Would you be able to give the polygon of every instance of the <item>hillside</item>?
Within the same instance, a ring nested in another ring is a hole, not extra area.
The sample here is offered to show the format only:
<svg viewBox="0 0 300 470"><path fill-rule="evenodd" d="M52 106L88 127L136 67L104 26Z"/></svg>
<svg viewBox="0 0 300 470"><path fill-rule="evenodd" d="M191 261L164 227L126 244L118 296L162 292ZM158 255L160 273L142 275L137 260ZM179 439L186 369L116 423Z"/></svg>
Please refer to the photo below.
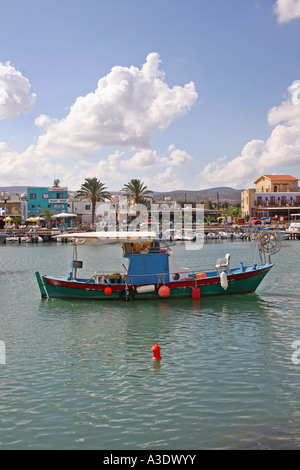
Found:
<svg viewBox="0 0 300 470"><path fill-rule="evenodd" d="M241 190L236 190L232 188L228 187L218 187L202 190L182 190L167 192L154 192L154 197L157 199L163 200L166 196L172 200L201 203L200 202L207 199L216 202L219 196L219 203L226 201L232 203L237 203L241 201Z"/></svg>

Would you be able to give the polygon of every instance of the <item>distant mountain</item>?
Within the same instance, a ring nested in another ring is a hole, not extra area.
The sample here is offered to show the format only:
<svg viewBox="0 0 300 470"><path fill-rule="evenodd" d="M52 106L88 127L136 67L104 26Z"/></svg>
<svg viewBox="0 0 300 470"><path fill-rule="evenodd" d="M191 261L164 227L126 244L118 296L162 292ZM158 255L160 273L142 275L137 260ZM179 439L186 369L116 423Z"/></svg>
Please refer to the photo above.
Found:
<svg viewBox="0 0 300 470"><path fill-rule="evenodd" d="M0 187L0 194L5 191L6 192L7 192L10 194L19 194L26 193L27 191L27 186L8 186L6 187Z"/></svg>
<svg viewBox="0 0 300 470"><path fill-rule="evenodd" d="M216 202L219 200L220 203L225 201L233 203L241 202L241 192L244 190L238 190L228 187L218 187L202 190L179 190L167 192L154 192L155 199L163 200L166 198L182 202L194 202L199 203L206 199Z"/></svg>
<svg viewBox="0 0 300 470"><path fill-rule="evenodd" d="M185 202L190 203L194 202L199 203L204 200L208 199L214 202L218 202L218 197L220 203L227 201L227 202L234 203L241 202L241 194L242 190L238 190L228 187L218 187L202 190L178 190L166 192L153 192L154 199L162 201L166 198L180 202ZM10 186L6 187L0 187L0 193L6 191L11 194L21 194L27 192L27 186ZM121 194L120 192L116 192L112 191L113 194Z"/></svg>

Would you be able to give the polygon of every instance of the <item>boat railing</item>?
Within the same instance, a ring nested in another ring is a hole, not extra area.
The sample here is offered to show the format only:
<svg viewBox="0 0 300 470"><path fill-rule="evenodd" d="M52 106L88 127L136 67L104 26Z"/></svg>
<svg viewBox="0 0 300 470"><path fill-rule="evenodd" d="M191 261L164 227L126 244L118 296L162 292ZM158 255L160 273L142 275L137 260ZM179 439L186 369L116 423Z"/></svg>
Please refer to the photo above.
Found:
<svg viewBox="0 0 300 470"><path fill-rule="evenodd" d="M185 280L193 280L207 277L217 275L216 266L210 266L204 267L193 267L193 269L183 269L172 272L152 273L133 274L123 273L106 273L102 272L100 273L96 272L88 278L87 282L102 284L121 284L130 286L132 285L141 283L135 280L139 279L143 278L143 284L147 284L147 279L149 280L149 284L155 284L160 285L169 282L179 282ZM152 282L154 278L156 282Z"/></svg>

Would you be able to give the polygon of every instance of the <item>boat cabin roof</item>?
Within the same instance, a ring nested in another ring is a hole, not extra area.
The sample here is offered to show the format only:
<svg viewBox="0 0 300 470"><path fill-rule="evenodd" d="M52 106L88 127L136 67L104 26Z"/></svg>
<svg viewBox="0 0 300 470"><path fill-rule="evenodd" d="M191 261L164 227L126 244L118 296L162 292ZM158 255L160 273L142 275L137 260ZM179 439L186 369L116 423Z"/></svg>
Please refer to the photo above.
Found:
<svg viewBox="0 0 300 470"><path fill-rule="evenodd" d="M67 238L76 240L77 239L84 239L93 241L98 240L103 240L107 239L119 241L125 241L133 243L136 242L144 242L153 240L158 238L156 232L148 231L137 232L131 231L111 231L113 232L105 231L97 231L93 232L84 232L66 233L62 233L54 237L57 238Z"/></svg>

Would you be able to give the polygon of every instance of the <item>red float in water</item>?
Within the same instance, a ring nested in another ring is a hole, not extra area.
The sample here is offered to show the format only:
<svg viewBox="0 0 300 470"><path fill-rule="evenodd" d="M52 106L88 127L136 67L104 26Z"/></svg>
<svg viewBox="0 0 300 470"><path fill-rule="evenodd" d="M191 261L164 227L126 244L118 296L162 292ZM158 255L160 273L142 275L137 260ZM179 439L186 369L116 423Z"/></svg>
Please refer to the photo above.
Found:
<svg viewBox="0 0 300 470"><path fill-rule="evenodd" d="M160 360L161 358L160 354L160 350L161 348L156 344L155 343L151 349L153 352L153 360Z"/></svg>
<svg viewBox="0 0 300 470"><path fill-rule="evenodd" d="M112 288L110 287L106 287L104 290L105 295L109 295L107 296L111 295L112 291Z"/></svg>

